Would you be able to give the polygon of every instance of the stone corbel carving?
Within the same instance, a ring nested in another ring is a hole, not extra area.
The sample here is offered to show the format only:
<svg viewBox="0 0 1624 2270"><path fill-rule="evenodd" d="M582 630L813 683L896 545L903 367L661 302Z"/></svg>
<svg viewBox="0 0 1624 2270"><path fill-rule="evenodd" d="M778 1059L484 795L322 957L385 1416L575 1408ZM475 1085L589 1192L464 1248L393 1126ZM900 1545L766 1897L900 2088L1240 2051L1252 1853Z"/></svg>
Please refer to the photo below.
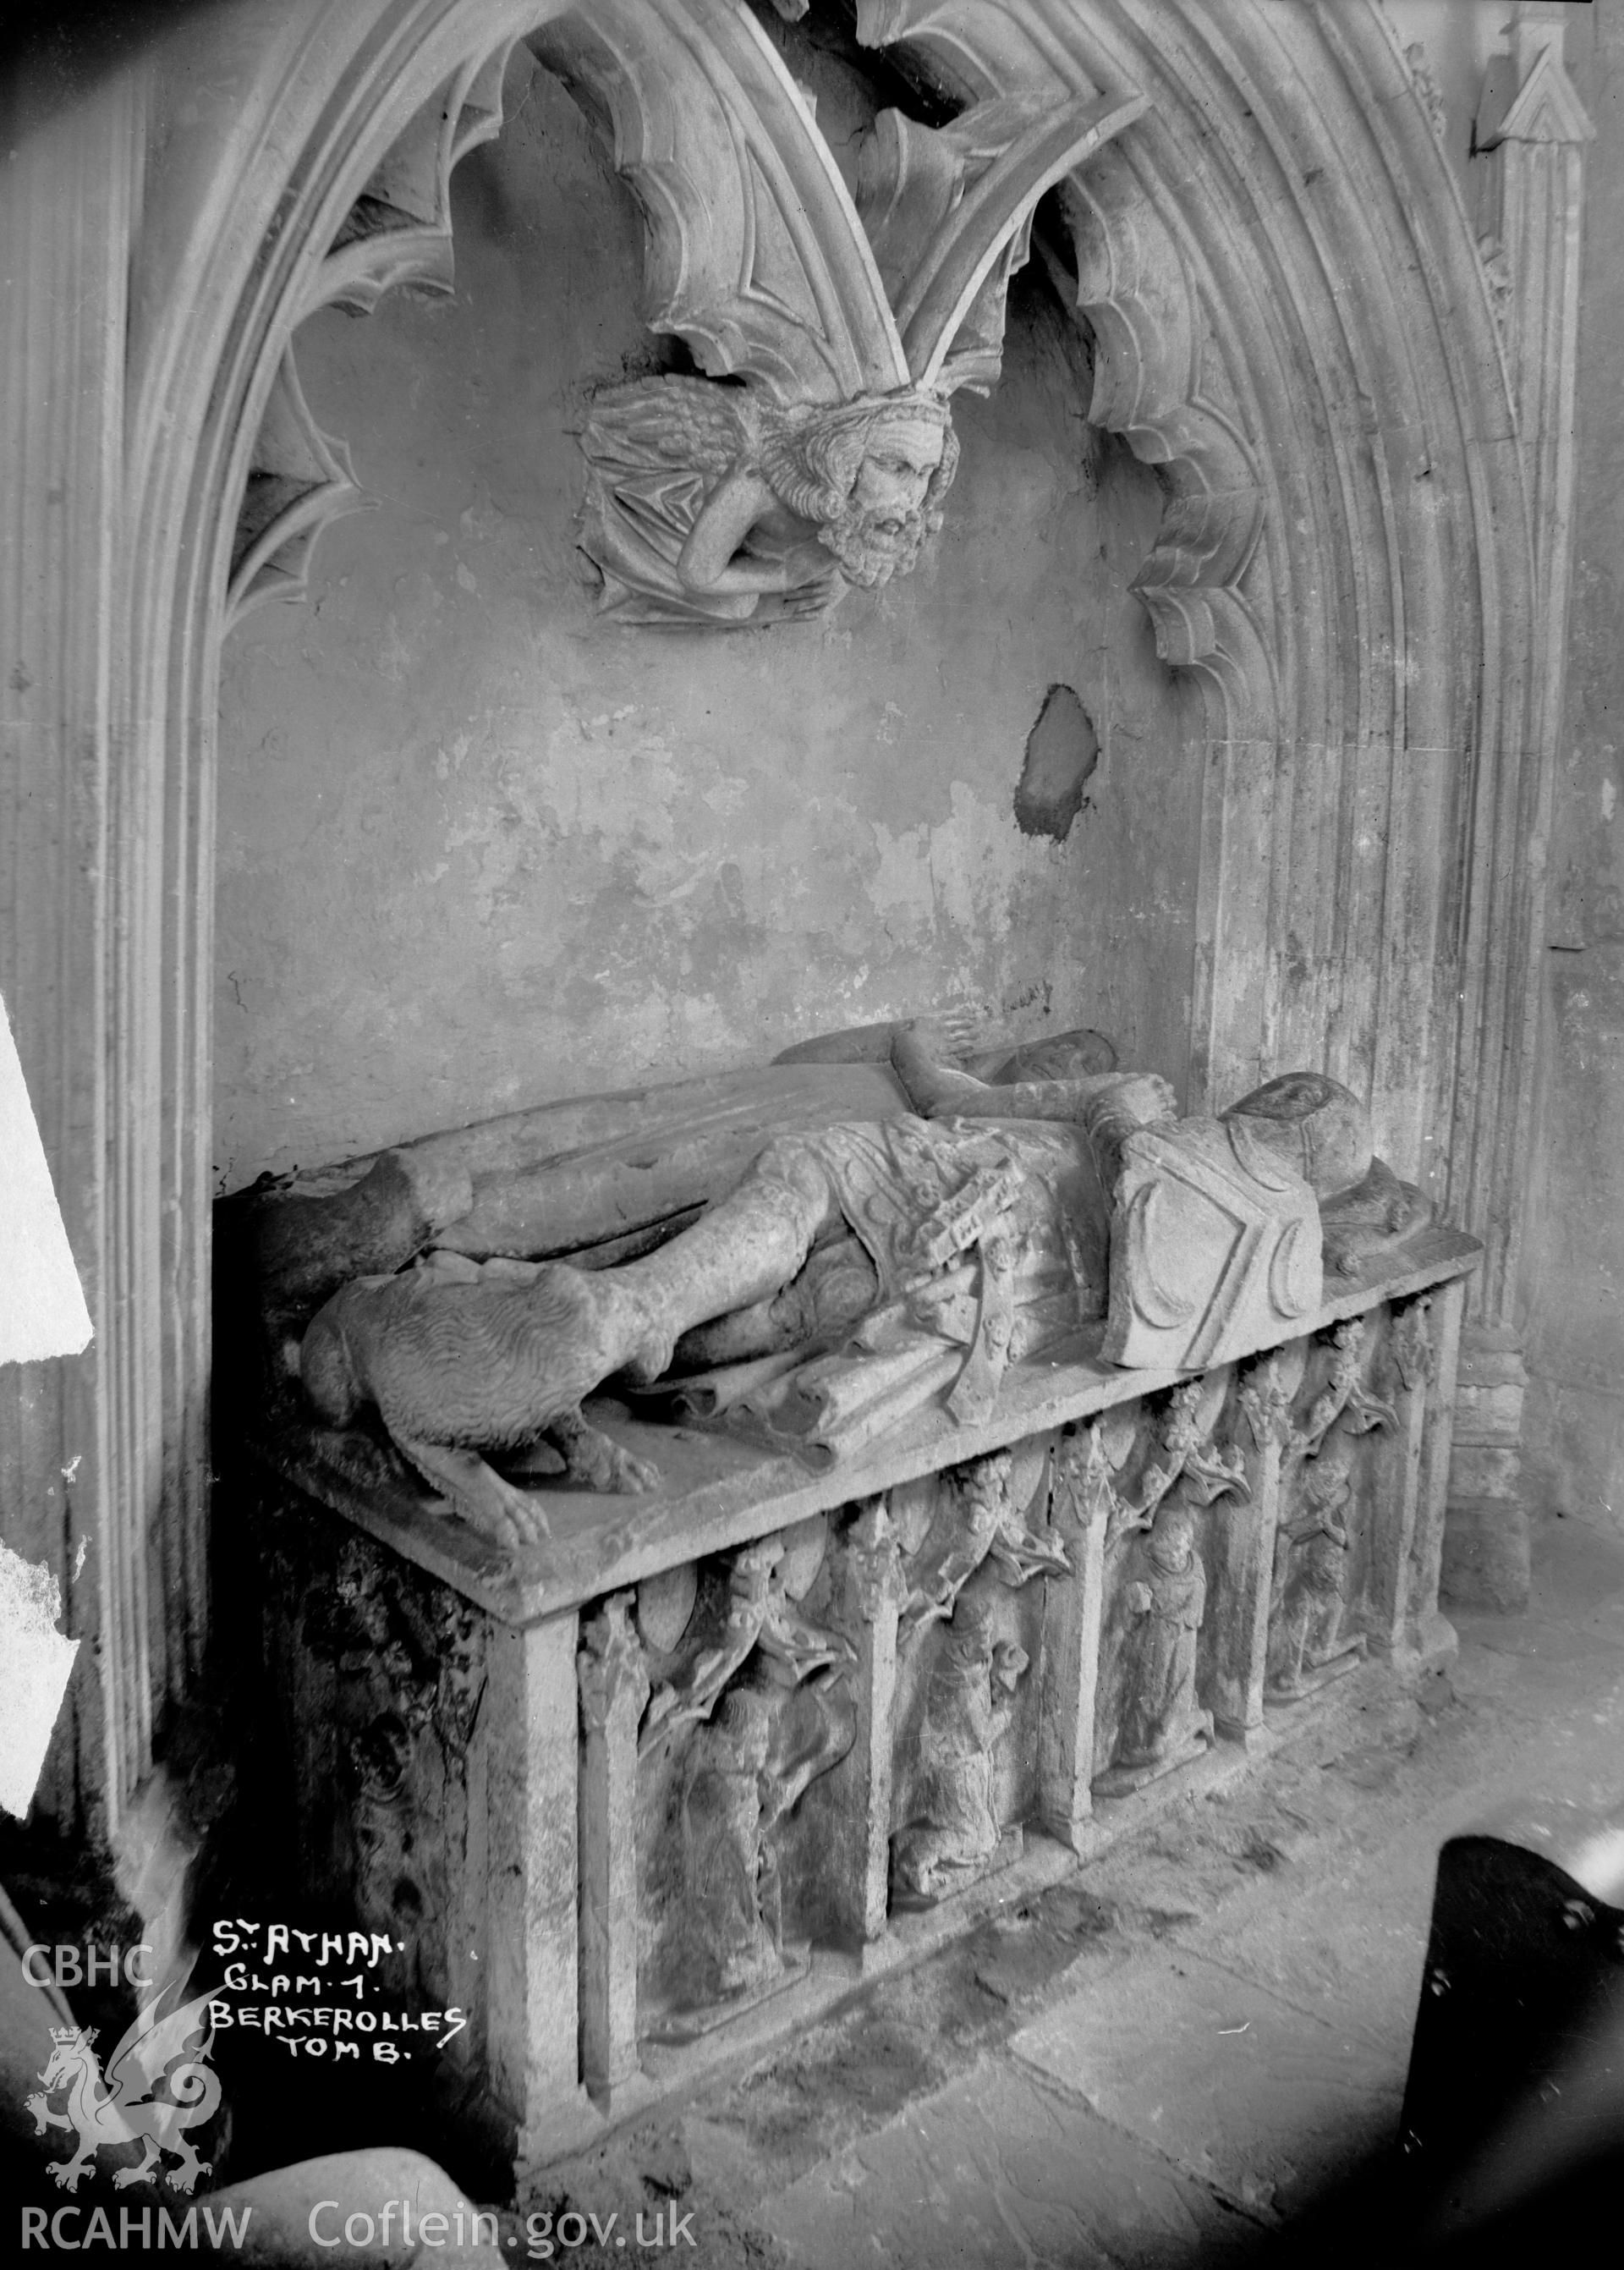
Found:
<svg viewBox="0 0 1624 2270"><path fill-rule="evenodd" d="M852 583L875 584L910 568L934 528L957 461L948 399L961 384L989 385L997 375L1008 276L1026 255L1037 199L1147 107L1137 91L1025 93L976 104L944 129L883 111L861 153L855 204L815 127L811 107L748 12L700 0L645 0L631 38L619 7L566 10L532 35L534 51L613 125L617 163L636 189L649 227L649 322L683 337L708 376L742 379L742 387L658 376L604 390L595 398L581 440L589 467L581 545L602 580L600 611L626 624L730 625L820 614Z"/></svg>

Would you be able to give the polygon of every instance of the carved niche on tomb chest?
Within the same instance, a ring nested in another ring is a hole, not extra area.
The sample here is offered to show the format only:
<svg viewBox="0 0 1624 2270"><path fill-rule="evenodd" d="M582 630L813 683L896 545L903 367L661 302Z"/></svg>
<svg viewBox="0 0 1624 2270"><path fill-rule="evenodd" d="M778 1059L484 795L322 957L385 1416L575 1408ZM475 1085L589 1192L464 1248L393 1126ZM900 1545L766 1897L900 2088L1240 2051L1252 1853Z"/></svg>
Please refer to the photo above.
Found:
<svg viewBox="0 0 1624 2270"><path fill-rule="evenodd" d="M1367 1639L1356 1621L1357 1596L1369 1560L1368 1486L1359 1491L1358 1439L1397 1427L1395 1405L1374 1391L1371 1373L1383 1351L1364 1318L1353 1318L1337 1327L1309 1353L1305 1375L1306 1409L1295 1410L1275 1396L1259 1423L1273 1428L1280 1446L1279 1489L1270 1601L1264 1698L1275 1703L1294 1701L1356 1665L1367 1652ZM1408 1324L1389 1328L1389 1356L1395 1366L1415 1336Z"/></svg>
<svg viewBox="0 0 1624 2270"><path fill-rule="evenodd" d="M650 1691L638 1740L636 1827L640 1923L637 2025L647 2038L687 2040L805 1970L812 1918L783 1886L800 1887L805 1872L782 1866L781 1851L805 1790L843 1757L853 1741L856 1715L848 1677L856 1651L833 1623L827 1517L819 1517L639 1588L636 1624Z"/></svg>
<svg viewBox="0 0 1624 2270"><path fill-rule="evenodd" d="M1176 1387L1149 1427L1138 1462L1129 1458L1120 1481L1103 1443L1095 1453L1095 1484L1105 1495L1102 1626L1094 1724L1094 1791L1101 1798L1122 1797L1200 1754L1214 1740L1214 1716L1200 1697L1208 1616L1224 1612L1209 1579L1206 1515L1219 1498L1250 1495L1241 1457L1214 1441L1229 1385L1226 1371Z"/></svg>
<svg viewBox="0 0 1624 2270"><path fill-rule="evenodd" d="M1028 1675L1041 1655L1044 1585L1033 1579L1068 1572L1069 1556L1048 1522L1049 1460L1046 1441L1037 1439L975 1460L893 1495L891 1513L900 1550L900 1606L891 1782L890 1895L893 1909L931 1905L1019 1856L1022 1843L1020 1824L1035 1810L1036 1684Z"/></svg>

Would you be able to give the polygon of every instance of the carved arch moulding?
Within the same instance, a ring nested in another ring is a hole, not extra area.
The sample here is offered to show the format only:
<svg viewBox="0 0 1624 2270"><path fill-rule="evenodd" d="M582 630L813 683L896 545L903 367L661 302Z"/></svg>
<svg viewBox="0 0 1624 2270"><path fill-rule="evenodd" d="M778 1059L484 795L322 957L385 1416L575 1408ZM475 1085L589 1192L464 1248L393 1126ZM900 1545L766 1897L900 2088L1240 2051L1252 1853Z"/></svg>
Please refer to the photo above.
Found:
<svg viewBox="0 0 1624 2270"><path fill-rule="evenodd" d="M1531 1062L1516 1013L1531 970L1523 842L1538 823L1528 517L1498 338L1472 229L1395 36L1371 0L862 0L856 28L948 117L1006 103L1035 118L1144 100L1137 115L1066 161L1036 225L1041 252L1093 334L1094 419L1161 472L1166 510L1138 582L1164 655L1202 685L1207 755L1193 1009L1197 1088L1224 1102L1282 1062L1317 1063L1377 1100L1383 1150L1494 1243L1484 1302L1502 1301L1515 1260L1516 1154ZM516 41L564 41L565 10L534 0L287 0L275 11L189 12L186 70L154 70L128 97L151 142L143 203L130 217L128 350L121 379L123 577L110 599L120 770L105 870L78 883L106 944L103 1113L109 1213L99 1259L99 1528L117 1566L162 1570L103 1662L108 1758L86 1764L116 1806L142 1769L153 1695L185 1689L204 1624L215 728L220 636L246 605L299 587L319 526L361 500L342 446L318 433L290 357L298 323L323 304L363 309L393 285L449 286L449 178L459 156L497 129L501 73ZM834 195L805 107L742 0L582 0L582 41L676 41L745 123L749 161L796 188L768 201L816 273L819 200ZM607 105L650 219L650 299L683 315L699 239L659 182L658 110ZM1023 246L1017 230L981 243L952 289L970 302ZM689 312L699 363L738 352L728 330ZM209 91L189 122L162 113L180 87ZM810 306L827 331L850 265Z"/></svg>

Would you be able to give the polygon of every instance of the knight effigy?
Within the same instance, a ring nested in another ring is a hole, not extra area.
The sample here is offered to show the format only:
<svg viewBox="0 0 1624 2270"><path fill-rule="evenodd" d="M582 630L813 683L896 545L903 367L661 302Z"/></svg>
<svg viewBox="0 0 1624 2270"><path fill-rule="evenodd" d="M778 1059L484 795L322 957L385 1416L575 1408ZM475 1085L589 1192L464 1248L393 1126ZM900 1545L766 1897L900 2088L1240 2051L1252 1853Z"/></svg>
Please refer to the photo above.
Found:
<svg viewBox="0 0 1624 2270"><path fill-rule="evenodd" d="M773 1068L552 1107L403 1147L325 1181L270 1195L262 1210L260 1268L279 1384L331 1428L378 1423L397 1451L459 1514L508 1550L533 1545L547 1533L541 1496L498 1469L551 1472L589 1489L635 1495L660 1487L657 1464L619 1445L582 1413L584 1401L609 1385L651 1413L727 1428L819 1465L853 1457L913 1413L936 1405L962 1426L986 1419L1009 1369L1089 1332L1109 1362L1176 1369L1213 1365L1278 1336L1319 1305L1326 1280L1416 1228L1430 1210L1374 1155L1367 1112L1350 1092L1317 1072L1287 1074L1213 1117L1179 1117L1172 1089L1157 1075L1121 1070L1101 1035L1072 1033L1021 1050L967 1054L968 1022L952 1019L871 1028L792 1050Z"/></svg>

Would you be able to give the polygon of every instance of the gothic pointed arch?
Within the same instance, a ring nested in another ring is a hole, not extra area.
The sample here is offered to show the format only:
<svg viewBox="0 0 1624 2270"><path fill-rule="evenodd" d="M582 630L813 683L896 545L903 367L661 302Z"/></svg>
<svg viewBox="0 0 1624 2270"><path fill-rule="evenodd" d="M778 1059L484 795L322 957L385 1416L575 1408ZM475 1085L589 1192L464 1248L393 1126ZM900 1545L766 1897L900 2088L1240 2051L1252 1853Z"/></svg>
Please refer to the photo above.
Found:
<svg viewBox="0 0 1624 2270"><path fill-rule="evenodd" d="M1504 1307L1516 1269L1516 1160L1530 1110L1536 837L1541 794L1529 514L1500 344L1473 234L1402 52L1376 0L864 0L859 26L953 104L1017 90L1138 87L1148 111L1059 193L1063 228L1047 249L1097 344L1094 414L1162 473L1166 510L1137 583L1164 654L1205 688L1205 797L1192 998L1198 1086L1220 1102L1283 1062L1319 1063L1378 1099L1388 1152L1494 1243L1482 1304ZM459 153L495 123L500 57L562 9L551 0L295 0L222 27L192 14L186 71L152 69L129 97L153 152L133 234L117 463L122 514L111 714L122 761L108 799L105 862L87 875L99 947L96 1112L106 1138L95 1487L108 1561L159 1575L120 1612L104 1668L111 1806L142 1769L153 1693L182 1691L196 1672L204 1616L213 786L219 645L234 607L296 585L322 520L360 501L342 445L315 427L286 357L299 321L321 303L364 308L391 284L449 281L446 182ZM671 37L740 17L744 0L591 0L597 22L658 22ZM184 132L162 107L201 88Z"/></svg>

